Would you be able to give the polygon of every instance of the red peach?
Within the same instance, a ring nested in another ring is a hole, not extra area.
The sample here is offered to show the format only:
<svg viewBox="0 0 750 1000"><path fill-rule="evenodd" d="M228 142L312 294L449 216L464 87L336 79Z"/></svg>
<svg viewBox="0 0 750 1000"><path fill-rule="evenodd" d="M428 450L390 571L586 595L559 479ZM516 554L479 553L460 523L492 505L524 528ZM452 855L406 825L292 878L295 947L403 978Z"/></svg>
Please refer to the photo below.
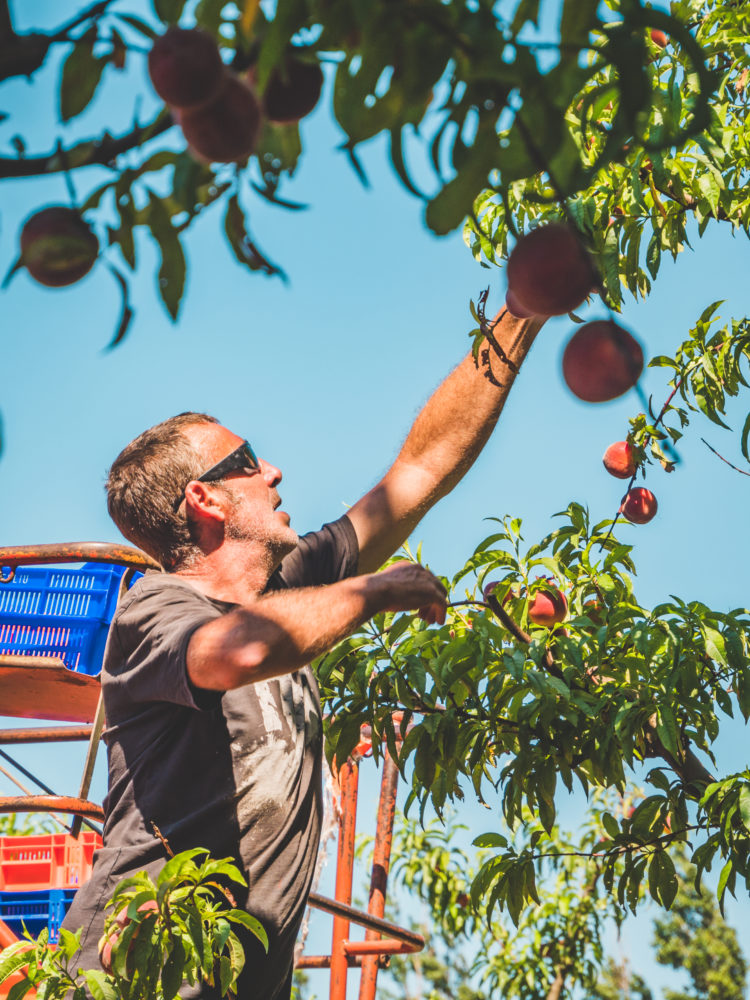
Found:
<svg viewBox="0 0 750 1000"><path fill-rule="evenodd" d="M633 448L628 441L619 441L610 445L606 450L603 457L604 468L613 476L621 479L629 479L635 474L637 467Z"/></svg>
<svg viewBox="0 0 750 1000"><path fill-rule="evenodd" d="M587 253L578 238L566 224L554 222L539 227L520 237L509 257L507 267L508 286L518 304L534 315L552 316L565 314L579 306L591 291L595 281L595 274Z"/></svg>
<svg viewBox="0 0 750 1000"><path fill-rule="evenodd" d="M624 517L635 524L646 524L657 514L658 504L653 492L643 487L634 487L623 497L620 510Z"/></svg>
<svg viewBox="0 0 750 1000"><path fill-rule="evenodd" d="M651 29L650 35L652 42L660 48L665 48L668 42L668 38L664 31L657 29Z"/></svg>
<svg viewBox="0 0 750 1000"><path fill-rule="evenodd" d="M262 104L265 115L272 122L284 124L297 122L311 112L319 101L324 79L320 63L304 61L289 53L279 66L271 73L262 96Z"/></svg>
<svg viewBox="0 0 750 1000"><path fill-rule="evenodd" d="M120 932L132 922L127 913L127 907L123 907L115 919L116 927L113 927L99 939L98 947L101 965L106 973L112 974L112 951L119 938ZM147 914L152 913L158 914L159 910L156 900L148 900L138 906L138 912ZM132 953L140 928L133 933L128 949L128 957Z"/></svg>
<svg viewBox="0 0 750 1000"><path fill-rule="evenodd" d="M579 398L587 402L602 402L611 400L623 394L636 384L643 368L643 350L630 333L610 320L600 320L584 324L573 334L564 351L562 362L563 377L570 390Z"/></svg>
<svg viewBox="0 0 750 1000"><path fill-rule="evenodd" d="M565 595L555 587L546 587L538 589L534 594L528 607L528 618L536 624L550 627L563 621L567 614L568 605Z"/></svg>
<svg viewBox="0 0 750 1000"><path fill-rule="evenodd" d="M196 107L214 98L221 88L224 67L217 43L211 35L199 28L187 29L171 26L164 35L156 39L148 55L148 70L154 88L161 99L174 108Z"/></svg>
<svg viewBox="0 0 750 1000"><path fill-rule="evenodd" d="M187 109L180 112L178 120L188 144L197 157L207 162L233 162L243 160L252 153L258 138L261 124L261 111L259 101L248 84L226 69L222 89L214 100L195 109Z"/></svg>
<svg viewBox="0 0 750 1000"><path fill-rule="evenodd" d="M69 285L79 280L91 269L98 255L99 244L96 236L75 209L62 206L50 206L35 213L25 221L20 238L21 261L35 280L48 287L60 287Z"/></svg>

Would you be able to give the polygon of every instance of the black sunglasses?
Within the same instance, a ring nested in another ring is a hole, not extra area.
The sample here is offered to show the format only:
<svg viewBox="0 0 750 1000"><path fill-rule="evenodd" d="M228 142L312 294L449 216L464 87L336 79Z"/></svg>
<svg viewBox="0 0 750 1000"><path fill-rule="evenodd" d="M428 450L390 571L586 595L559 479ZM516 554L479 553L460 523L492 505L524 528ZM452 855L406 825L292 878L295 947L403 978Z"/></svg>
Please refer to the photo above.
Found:
<svg viewBox="0 0 750 1000"><path fill-rule="evenodd" d="M196 481L205 482L217 482L233 471L243 471L249 473L260 471L260 463L249 442L244 441L240 446L201 475L196 477ZM177 511L185 496L184 489L173 505L173 510Z"/></svg>

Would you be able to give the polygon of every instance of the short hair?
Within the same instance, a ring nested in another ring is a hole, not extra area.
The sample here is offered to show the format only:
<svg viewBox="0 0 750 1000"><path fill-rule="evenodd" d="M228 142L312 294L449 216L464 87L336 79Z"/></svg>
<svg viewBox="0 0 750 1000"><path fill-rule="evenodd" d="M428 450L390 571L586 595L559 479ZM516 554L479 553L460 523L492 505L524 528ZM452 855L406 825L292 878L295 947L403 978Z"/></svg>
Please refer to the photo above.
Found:
<svg viewBox="0 0 750 1000"><path fill-rule="evenodd" d="M108 510L114 522L125 537L157 560L167 570L171 571L188 562L200 551L185 513L174 509L175 501L188 482L199 477L205 470L205 460L182 431L189 426L218 422L216 418L202 413L184 412L155 425L141 434L123 449L110 468L106 484Z"/></svg>

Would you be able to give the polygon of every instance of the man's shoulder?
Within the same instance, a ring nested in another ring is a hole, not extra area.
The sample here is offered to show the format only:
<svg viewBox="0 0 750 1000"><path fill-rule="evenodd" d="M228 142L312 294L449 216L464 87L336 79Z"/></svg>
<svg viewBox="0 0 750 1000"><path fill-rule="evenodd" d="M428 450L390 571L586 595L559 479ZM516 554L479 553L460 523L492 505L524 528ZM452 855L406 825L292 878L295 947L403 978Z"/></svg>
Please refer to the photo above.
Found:
<svg viewBox="0 0 750 1000"><path fill-rule="evenodd" d="M224 610L221 603L211 599L187 581L173 574L154 571L148 571L134 583L120 599L112 623L116 624L124 618L130 618L142 612L148 614L160 608L193 607L197 610L212 611L220 613Z"/></svg>

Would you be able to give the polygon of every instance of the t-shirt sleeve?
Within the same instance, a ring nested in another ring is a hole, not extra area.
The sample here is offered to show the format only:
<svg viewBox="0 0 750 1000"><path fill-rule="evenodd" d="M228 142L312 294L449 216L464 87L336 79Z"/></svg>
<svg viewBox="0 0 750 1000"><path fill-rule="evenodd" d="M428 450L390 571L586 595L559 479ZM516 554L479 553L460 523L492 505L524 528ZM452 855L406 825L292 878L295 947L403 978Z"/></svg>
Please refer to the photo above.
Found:
<svg viewBox="0 0 750 1000"><path fill-rule="evenodd" d="M356 574L359 555L358 541L354 528L348 516L344 515L336 521L326 524L319 530L301 536L297 548L283 560L281 565L269 582L269 589L292 588L330 584Z"/></svg>
<svg viewBox="0 0 750 1000"><path fill-rule="evenodd" d="M222 611L188 585L160 576L156 579L147 577L137 583L116 613L110 630L103 668L103 681L107 690L107 701L116 704L128 703L169 702L191 708L212 708L221 696L219 692L205 691L194 687L188 679L186 660L187 646L194 632L203 625L221 615Z"/></svg>

